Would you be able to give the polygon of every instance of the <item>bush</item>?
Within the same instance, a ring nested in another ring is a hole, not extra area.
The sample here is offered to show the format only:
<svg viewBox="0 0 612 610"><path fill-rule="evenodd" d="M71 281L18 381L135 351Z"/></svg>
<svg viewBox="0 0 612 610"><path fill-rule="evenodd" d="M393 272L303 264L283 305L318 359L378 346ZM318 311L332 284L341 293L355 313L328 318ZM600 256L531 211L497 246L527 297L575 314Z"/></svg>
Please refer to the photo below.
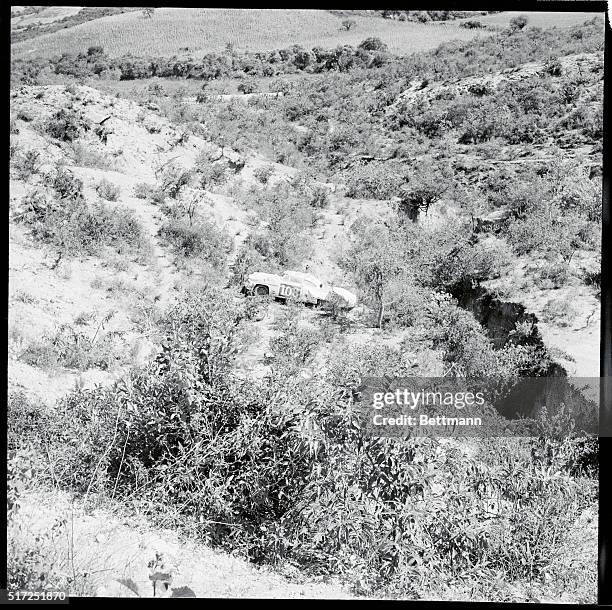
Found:
<svg viewBox="0 0 612 610"><path fill-rule="evenodd" d="M71 108L66 109L62 108L50 117L44 125L45 132L52 137L64 141L72 142L77 139L83 132L88 131L91 127L89 121L85 119L81 113Z"/></svg>
<svg viewBox="0 0 612 610"><path fill-rule="evenodd" d="M236 257L232 266L232 273L231 282L235 285L242 286L249 274L258 271L271 271L265 260L264 256L253 246L245 243L240 248L237 253Z"/></svg>
<svg viewBox="0 0 612 610"><path fill-rule="evenodd" d="M12 160L12 165L16 173L17 177L21 180L27 181L31 177L39 172L41 168L41 157L40 152L34 149L27 149L14 156Z"/></svg>
<svg viewBox="0 0 612 610"><path fill-rule="evenodd" d="M69 170L65 168L58 166L53 174L48 177L48 182L52 187L60 198L76 201L83 198L83 182Z"/></svg>
<svg viewBox="0 0 612 610"><path fill-rule="evenodd" d="M216 225L205 220L200 220L190 224L183 220L167 220L160 229L159 235L178 255L188 258L198 257L204 259L214 268L221 268L226 260L226 254L230 244L230 238L226 233L218 229Z"/></svg>
<svg viewBox="0 0 612 610"><path fill-rule="evenodd" d="M244 94L250 94L255 93L259 91L259 87L255 81L245 81L240 83L237 87L238 91Z"/></svg>
<svg viewBox="0 0 612 610"><path fill-rule="evenodd" d="M346 177L346 197L357 198L390 199L397 194L402 183L402 179L391 171L387 165L371 163L365 166L358 166L351 170Z"/></svg>
<svg viewBox="0 0 612 610"><path fill-rule="evenodd" d="M147 183L141 182L142 183L137 183L134 187L133 193L135 198L142 199L146 199L152 196L152 191L153 193L154 188Z"/></svg>
<svg viewBox="0 0 612 610"><path fill-rule="evenodd" d="M557 298L555 299L551 299L547 302L542 311L542 319L546 322L551 322L563 326L567 326L571 324L576 317L578 312L573 306L572 303L565 298Z"/></svg>
<svg viewBox="0 0 612 610"><path fill-rule="evenodd" d="M107 153L104 149L99 149L95 146L78 141L72 143L71 147L75 165L80 166L106 170L110 170L114 169L114 163Z"/></svg>
<svg viewBox="0 0 612 610"><path fill-rule="evenodd" d="M548 58L544 65L544 71L551 76L561 76L562 72L562 66L560 61L556 58Z"/></svg>
<svg viewBox="0 0 612 610"><path fill-rule="evenodd" d="M261 183L265 185L274 172L274 166L270 164L258 167L253 172L256 179Z"/></svg>
<svg viewBox="0 0 612 610"><path fill-rule="evenodd" d="M89 334L79 331L67 324L61 325L56 332L29 346L20 355L20 359L30 365L45 369L54 369L58 366L83 371L93 368L108 369L120 359L121 347L119 340L119 332L100 332L111 317L107 316L100 321L100 325Z"/></svg>
<svg viewBox="0 0 612 610"><path fill-rule="evenodd" d="M522 30L526 26L528 22L528 18L524 15L520 15L513 17L510 21L510 27L513 31L517 31Z"/></svg>
<svg viewBox="0 0 612 610"><path fill-rule="evenodd" d="M58 200L40 191L34 191L24 198L15 219L30 226L34 237L45 243L59 247L60 251L69 255L82 254L98 255L106 247L111 247L120 253L144 255L148 253L150 246L141 224L131 211L119 208L111 208L102 203L89 207L81 195L82 183L66 170L59 170L55 177L56 192L63 193L64 197Z"/></svg>
<svg viewBox="0 0 612 610"><path fill-rule="evenodd" d="M370 37L362 41L358 46L358 48L363 49L369 51L387 51L387 45L382 42L379 38L374 37Z"/></svg>
<svg viewBox="0 0 612 610"><path fill-rule="evenodd" d="M106 179L102 179L96 186L96 191L99 196L106 200L111 201L117 201L120 195L121 191L121 187L112 183Z"/></svg>
<svg viewBox="0 0 612 610"><path fill-rule="evenodd" d="M177 164L172 163L163 167L161 173L159 191L165 196L175 199L178 197L182 189L190 183L192 178L192 172L184 168Z"/></svg>
<svg viewBox="0 0 612 610"><path fill-rule="evenodd" d="M324 209L328 207L330 202L329 191L326 187L322 186L316 186L311 189L309 203L313 208L318 209Z"/></svg>

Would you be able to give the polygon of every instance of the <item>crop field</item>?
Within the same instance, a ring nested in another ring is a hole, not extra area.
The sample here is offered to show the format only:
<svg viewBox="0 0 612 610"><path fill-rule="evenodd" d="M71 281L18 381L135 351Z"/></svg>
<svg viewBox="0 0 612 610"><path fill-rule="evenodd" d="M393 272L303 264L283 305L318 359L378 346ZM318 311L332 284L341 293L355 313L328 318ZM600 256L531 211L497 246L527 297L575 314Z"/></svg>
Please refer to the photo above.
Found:
<svg viewBox="0 0 612 610"><path fill-rule="evenodd" d="M17 29L22 28L39 23L44 24L50 23L78 13L82 7L80 6L54 6L44 7L39 11L31 13L24 13L23 10L27 7L19 7L12 7L15 16L11 18L11 29Z"/></svg>
<svg viewBox="0 0 612 610"><path fill-rule="evenodd" d="M146 19L139 11L106 17L14 44L12 50L14 58L23 58L56 55L66 52L80 52L92 45L101 45L111 57L131 53L137 55L171 55L184 53L186 48L194 55L222 51L227 43L232 43L237 51L269 50L299 44L308 48L316 46L331 47L341 44L356 45L369 36L379 37L394 53L408 53L432 49L441 43L453 39L468 40L478 35L477 31L464 29L453 23L433 23L425 24L388 20L378 17L354 16L355 26L348 32L341 28L343 19L323 10L287 10L177 9L166 8L157 10L151 19Z"/></svg>
<svg viewBox="0 0 612 610"><path fill-rule="evenodd" d="M501 13L478 17L477 20L484 24L493 25L505 26L509 25L511 19L519 15L525 15L528 19L528 25L545 28L550 27L566 27L580 24L596 16L602 18L602 13L574 12L548 12L522 11L505 11Z"/></svg>

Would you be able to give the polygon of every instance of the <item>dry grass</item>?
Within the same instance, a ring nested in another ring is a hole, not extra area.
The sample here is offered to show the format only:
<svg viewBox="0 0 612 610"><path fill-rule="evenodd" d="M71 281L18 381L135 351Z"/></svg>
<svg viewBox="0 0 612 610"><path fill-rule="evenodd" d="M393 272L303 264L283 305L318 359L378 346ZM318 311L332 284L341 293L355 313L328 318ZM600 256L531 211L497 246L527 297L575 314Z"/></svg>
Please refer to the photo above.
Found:
<svg viewBox="0 0 612 610"><path fill-rule="evenodd" d="M442 42L453 39L468 40L477 35L477 31L464 29L453 23L422 24L371 17L355 16L357 25L348 32L340 30L342 19L322 10L297 10L181 9L165 8L157 9L152 19L144 19L139 11L101 18L60 31L45 35L13 45L13 57L26 57L58 55L64 52L80 52L92 45L102 45L110 56L118 56L129 53L140 55L166 55L179 54L186 46L193 55L223 51L227 43L232 43L237 51L274 49L300 44L306 47L322 46L331 47L341 44L357 45L367 37L374 36L381 38L393 53L406 53L432 49Z"/></svg>

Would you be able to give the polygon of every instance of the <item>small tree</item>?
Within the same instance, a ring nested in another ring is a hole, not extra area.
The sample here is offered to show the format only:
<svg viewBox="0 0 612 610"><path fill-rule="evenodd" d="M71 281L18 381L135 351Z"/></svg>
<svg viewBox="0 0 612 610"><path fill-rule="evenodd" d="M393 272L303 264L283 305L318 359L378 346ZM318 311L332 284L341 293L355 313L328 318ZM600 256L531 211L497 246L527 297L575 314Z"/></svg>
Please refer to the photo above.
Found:
<svg viewBox="0 0 612 610"><path fill-rule="evenodd" d="M346 267L354 273L358 285L364 294L365 300L370 302L377 310L377 323L378 329L382 327L386 307L392 304L388 299L388 290L403 272L404 268L402 253L399 248L399 241L386 225L369 222L359 227L357 239L348 253L345 262Z"/></svg>
<svg viewBox="0 0 612 610"><path fill-rule="evenodd" d="M145 7L142 11L143 17L147 19L151 19L154 15L155 9L154 7Z"/></svg>
<svg viewBox="0 0 612 610"><path fill-rule="evenodd" d="M357 25L355 20L351 19L347 19L343 20L341 25L343 30L349 31Z"/></svg>
<svg viewBox="0 0 612 610"><path fill-rule="evenodd" d="M375 37L369 37L361 42L358 46L358 48L363 49L367 51L387 51L387 45L380 40L382 39Z"/></svg>
<svg viewBox="0 0 612 610"><path fill-rule="evenodd" d="M420 212L427 214L431 205L443 197L453 186L453 181L449 169L442 166L434 167L427 167L421 166L408 176L406 184L401 189L399 194L401 207L411 220L416 221Z"/></svg>

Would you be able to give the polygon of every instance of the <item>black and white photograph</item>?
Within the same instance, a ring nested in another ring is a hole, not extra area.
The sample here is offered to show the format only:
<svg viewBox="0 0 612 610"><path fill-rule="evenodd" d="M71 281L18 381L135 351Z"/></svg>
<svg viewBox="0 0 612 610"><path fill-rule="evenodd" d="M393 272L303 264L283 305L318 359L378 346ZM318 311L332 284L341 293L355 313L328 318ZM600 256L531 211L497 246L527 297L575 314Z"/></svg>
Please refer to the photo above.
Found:
<svg viewBox="0 0 612 610"><path fill-rule="evenodd" d="M511 10L422 9L315 9L57 6L11 6L4 19L10 34L7 338L6 469L7 473L6 578L0 585L2 601L64 603L83 598L257 598L597 604L598 599L600 423L602 336L604 191L604 56L607 22L605 2L519 3Z"/></svg>

